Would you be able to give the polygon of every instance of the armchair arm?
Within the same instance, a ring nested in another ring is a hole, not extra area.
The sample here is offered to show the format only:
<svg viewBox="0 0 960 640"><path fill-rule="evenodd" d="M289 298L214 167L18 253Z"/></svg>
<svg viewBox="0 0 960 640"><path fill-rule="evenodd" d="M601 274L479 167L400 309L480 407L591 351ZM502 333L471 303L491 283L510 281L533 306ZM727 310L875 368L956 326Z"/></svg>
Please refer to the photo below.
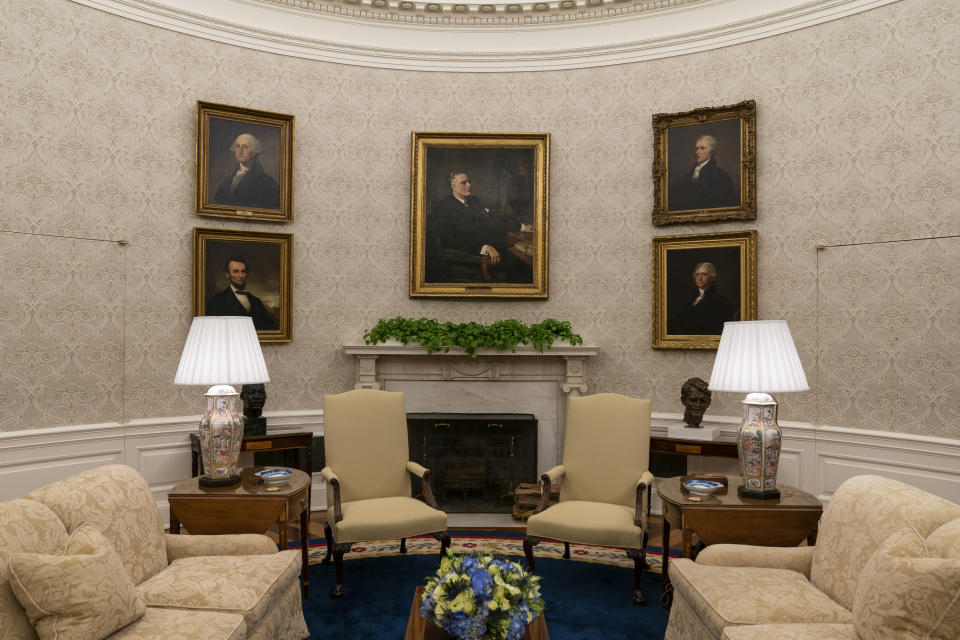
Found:
<svg viewBox="0 0 960 640"><path fill-rule="evenodd" d="M697 556L696 564L731 567L748 567L786 569L799 572L809 579L812 560L815 547L811 546L789 547L765 547L749 545L725 544L716 544L705 547Z"/></svg>
<svg viewBox="0 0 960 640"><path fill-rule="evenodd" d="M432 491L432 487L430 483L431 471L423 466L413 461L406 461L406 468L407 471L417 476L422 480L424 500L428 505L436 509L440 508Z"/></svg>
<svg viewBox="0 0 960 640"><path fill-rule="evenodd" d="M164 535L168 563L181 558L205 556L221 556L264 555L277 553L277 544L266 535L258 534L191 535L169 534Z"/></svg>
<svg viewBox="0 0 960 640"><path fill-rule="evenodd" d="M336 523L343 519L341 503L340 488L339 478L329 466L323 468L320 472L321 477L329 484L333 491L334 513L334 519Z"/></svg>
<svg viewBox="0 0 960 640"><path fill-rule="evenodd" d="M653 485L654 477L650 471L646 469L641 476L636 485L636 498L635 507L634 524L639 527L645 532L647 529L647 516L648 510L647 506L648 496L648 487Z"/></svg>
<svg viewBox="0 0 960 640"><path fill-rule="evenodd" d="M541 475L540 484L541 497L533 513L534 514L540 513L549 506L550 494L550 485L562 477L565 472L565 468L563 464L555 466Z"/></svg>

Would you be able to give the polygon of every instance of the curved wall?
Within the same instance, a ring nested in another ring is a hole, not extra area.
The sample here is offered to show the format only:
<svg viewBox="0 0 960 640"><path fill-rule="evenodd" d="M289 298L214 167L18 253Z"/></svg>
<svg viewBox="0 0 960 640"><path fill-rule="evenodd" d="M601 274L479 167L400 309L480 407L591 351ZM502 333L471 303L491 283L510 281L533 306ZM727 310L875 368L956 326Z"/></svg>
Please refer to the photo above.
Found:
<svg viewBox="0 0 960 640"><path fill-rule="evenodd" d="M856 299L841 293L858 282L881 286L897 271L856 273L815 246L960 235L953 162L960 122L960 15L952 0L906 0L804 30L708 52L594 69L493 74L400 71L347 66L247 50L152 27L63 0L9 0L0 5L0 75L8 80L0 95L0 187L0 264L6 279L0 305L0 431L193 414L199 410L199 390L173 387L172 380L190 320L192 228L199 226L294 233L294 341L263 347L271 375L267 411L316 409L323 394L352 386L354 364L339 350L384 316L425 316L458 321L569 319L588 343L604 349L589 373L591 389L652 398L655 412L680 413L679 387L690 375L708 378L714 353L651 350L651 236L757 228L759 233L759 317L789 320L813 390L780 398L782 419L960 439L960 427L945 414L951 390L957 391L960 334L954 320L919 328L896 312L857 319ZM550 299L538 302L415 301L407 296L410 132L415 131L543 131L551 133ZM734 103L751 97L758 102L758 216L757 221L652 227L652 114ZM237 224L194 215L195 112L198 99L296 115L295 221L288 225ZM887 371L866 388L855 383L871 373L873 350L922 333L930 364L945 356L935 410L890 417L860 399L892 388L902 397L926 392L904 371ZM955 238L938 241L935 251L906 249L895 256L914 287L947 287L955 297L920 309L923 316L940 316L956 302ZM738 394L715 394L711 415L739 415ZM846 382L823 384L822 362ZM874 345L878 329L891 338ZM870 255L856 264L877 265Z"/></svg>

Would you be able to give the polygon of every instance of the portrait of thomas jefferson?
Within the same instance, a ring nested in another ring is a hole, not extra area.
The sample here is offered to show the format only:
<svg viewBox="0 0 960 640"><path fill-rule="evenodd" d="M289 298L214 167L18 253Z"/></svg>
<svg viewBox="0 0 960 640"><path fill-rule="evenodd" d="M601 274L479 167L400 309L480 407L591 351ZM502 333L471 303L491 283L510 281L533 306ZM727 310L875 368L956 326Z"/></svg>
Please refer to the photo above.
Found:
<svg viewBox="0 0 960 640"><path fill-rule="evenodd" d="M667 335L721 335L724 322L740 320L740 281L739 250L736 246L711 249L691 249L670 251L668 262L667 319Z"/></svg>

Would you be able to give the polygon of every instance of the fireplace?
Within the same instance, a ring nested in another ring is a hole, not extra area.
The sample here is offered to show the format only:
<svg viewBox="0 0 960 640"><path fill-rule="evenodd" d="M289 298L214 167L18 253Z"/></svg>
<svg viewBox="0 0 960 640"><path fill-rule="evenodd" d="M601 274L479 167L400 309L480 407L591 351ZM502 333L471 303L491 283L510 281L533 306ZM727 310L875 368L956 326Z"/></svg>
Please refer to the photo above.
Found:
<svg viewBox="0 0 960 640"><path fill-rule="evenodd" d="M513 504L513 493L517 483L531 483L537 480L537 419L531 414L437 413L407 413L410 458L430 469L432 473L432 486L442 509L451 513L511 513ZM415 485L415 493L422 491L418 480Z"/></svg>

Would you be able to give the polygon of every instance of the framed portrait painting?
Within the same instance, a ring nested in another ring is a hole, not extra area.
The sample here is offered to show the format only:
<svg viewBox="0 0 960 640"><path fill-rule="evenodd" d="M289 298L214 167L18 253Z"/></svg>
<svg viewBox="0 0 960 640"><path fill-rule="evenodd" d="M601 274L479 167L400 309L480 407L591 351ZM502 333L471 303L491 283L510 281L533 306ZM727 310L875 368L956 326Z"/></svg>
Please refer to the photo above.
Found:
<svg viewBox="0 0 960 640"><path fill-rule="evenodd" d="M412 137L410 264L409 291L411 297L541 299L548 298L548 245L549 133L439 133L413 132Z"/></svg>
<svg viewBox="0 0 960 640"><path fill-rule="evenodd" d="M653 177L654 181L653 225L730 220L751 220L756 218L756 102L752 100L733 105L698 109L679 113L653 115L654 145Z"/></svg>
<svg viewBox="0 0 960 640"><path fill-rule="evenodd" d="M197 173L196 206L198 215L214 217L276 222L291 222L293 217L293 168L294 116L199 101L197 105L197 134L196 161Z"/></svg>
<svg viewBox="0 0 960 640"><path fill-rule="evenodd" d="M653 347L665 349L717 349L725 321L757 320L757 231L657 237L653 238Z"/></svg>
<svg viewBox="0 0 960 640"><path fill-rule="evenodd" d="M244 315L252 317L260 342L290 342L292 338L292 234L204 228L194 228L193 316L220 315Z"/></svg>

